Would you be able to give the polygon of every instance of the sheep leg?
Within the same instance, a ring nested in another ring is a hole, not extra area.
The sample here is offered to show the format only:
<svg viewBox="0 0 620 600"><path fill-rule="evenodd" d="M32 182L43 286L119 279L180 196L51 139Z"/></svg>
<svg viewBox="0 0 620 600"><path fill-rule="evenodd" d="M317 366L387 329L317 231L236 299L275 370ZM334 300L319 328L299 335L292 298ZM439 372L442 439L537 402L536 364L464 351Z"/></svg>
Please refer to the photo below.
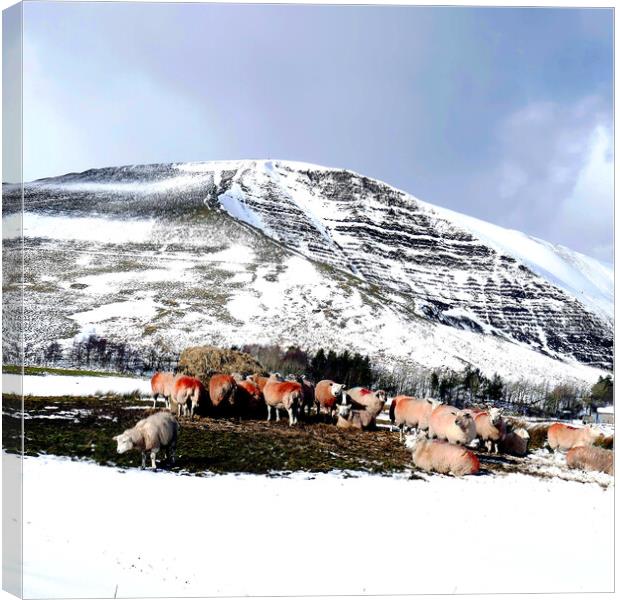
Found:
<svg viewBox="0 0 620 600"><path fill-rule="evenodd" d="M280 408L276 407L273 409L275 410L276 420L278 422L280 420L279 409Z"/></svg>
<svg viewBox="0 0 620 600"><path fill-rule="evenodd" d="M289 426L293 426L294 422L294 411L292 408L288 408L287 411L289 415Z"/></svg>
<svg viewBox="0 0 620 600"><path fill-rule="evenodd" d="M269 405L267 405L267 421L269 422L271 419L271 406Z"/></svg>
<svg viewBox="0 0 620 600"><path fill-rule="evenodd" d="M400 442L403 442L404 434L404 427L402 424L400 427L399 425L400 438Z"/></svg>
<svg viewBox="0 0 620 600"><path fill-rule="evenodd" d="M153 470L156 470L156 461L155 459L157 452L156 450L151 450L150 455L151 461L151 465Z"/></svg>
<svg viewBox="0 0 620 600"><path fill-rule="evenodd" d="M145 469L146 467L146 452L143 451L141 454L142 454L141 469Z"/></svg>
<svg viewBox="0 0 620 600"><path fill-rule="evenodd" d="M158 395L156 394L154 394L153 397L153 407L152 407L153 409L156 408L156 404Z"/></svg>

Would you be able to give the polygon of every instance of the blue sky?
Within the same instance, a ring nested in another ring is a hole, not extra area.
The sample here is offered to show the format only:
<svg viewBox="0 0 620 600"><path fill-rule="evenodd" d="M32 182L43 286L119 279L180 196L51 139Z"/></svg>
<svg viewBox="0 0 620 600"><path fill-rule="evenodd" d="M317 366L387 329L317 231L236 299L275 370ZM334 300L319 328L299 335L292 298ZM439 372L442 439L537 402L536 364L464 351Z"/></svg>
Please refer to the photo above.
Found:
<svg viewBox="0 0 620 600"><path fill-rule="evenodd" d="M27 2L24 11L24 176L27 180L95 167L136 163L251 158L280 158L348 168L386 181L425 200L571 247L611 263L613 250L612 10L348 6L79 3Z"/></svg>

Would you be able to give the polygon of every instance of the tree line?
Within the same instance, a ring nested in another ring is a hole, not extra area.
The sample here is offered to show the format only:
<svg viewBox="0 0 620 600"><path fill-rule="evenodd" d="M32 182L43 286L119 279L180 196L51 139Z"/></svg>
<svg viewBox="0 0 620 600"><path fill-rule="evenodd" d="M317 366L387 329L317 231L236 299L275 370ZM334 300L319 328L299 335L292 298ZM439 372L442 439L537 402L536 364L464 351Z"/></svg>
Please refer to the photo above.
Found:
<svg viewBox="0 0 620 600"><path fill-rule="evenodd" d="M312 380L331 379L350 387L359 386L386 390L390 395L404 394L424 398L435 398L460 408L477 404L494 404L524 415L556 417L565 416L575 417L595 412L596 408L613 403L613 379L611 375L601 376L593 386L581 385L569 382L552 385L548 382L534 383L527 380L506 381L499 375L486 376L477 368L468 365L460 371L448 368L430 369L416 365L397 365L390 370L374 365L368 355L320 348L314 354L296 346L288 346L250 344L230 349L243 351L257 359L268 372L278 371L283 375L303 375ZM73 368L95 368L126 373L144 374L160 370L175 370L179 356L162 341L150 344L147 349L133 347L122 341L114 341L92 334L73 341L71 346L64 348L57 342L50 343L34 360L35 364L66 366Z"/></svg>

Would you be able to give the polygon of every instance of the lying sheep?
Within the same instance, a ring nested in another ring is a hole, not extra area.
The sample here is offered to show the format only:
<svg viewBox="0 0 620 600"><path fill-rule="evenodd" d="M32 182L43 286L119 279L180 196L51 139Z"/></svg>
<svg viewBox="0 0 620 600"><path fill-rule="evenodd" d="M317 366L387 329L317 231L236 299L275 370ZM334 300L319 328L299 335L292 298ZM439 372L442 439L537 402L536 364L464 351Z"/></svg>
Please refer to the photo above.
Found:
<svg viewBox="0 0 620 600"><path fill-rule="evenodd" d="M465 411L461 411L454 406L446 405L439 405L433 410L429 419L428 436L431 439L435 437L441 440L446 440L452 444L469 445L476 437L476 428L474 420L471 414Z"/></svg>
<svg viewBox="0 0 620 600"><path fill-rule="evenodd" d="M291 381L279 381L277 377L272 375L264 387L263 392L264 399L267 406L267 421L271 421L271 410L275 408L276 422L280 420L279 409L286 409L289 415L289 426L294 425L298 420L297 414L298 408L303 401L301 384Z"/></svg>
<svg viewBox="0 0 620 600"><path fill-rule="evenodd" d="M140 421L132 428L127 430L113 438L117 443L117 452L121 454L133 449L141 450L142 460L141 468L144 469L146 465L146 453L150 453L152 469L156 469L156 454L161 449L165 449L167 458L174 464L175 460L176 445L179 431L179 425L176 419L168 412L158 412Z"/></svg>
<svg viewBox="0 0 620 600"><path fill-rule="evenodd" d="M582 446L592 446L597 440L605 438L602 433L598 428L588 425L582 428L577 428L569 425L558 423L554 423L549 428L547 432L547 442L550 448L555 451L566 451L572 448Z"/></svg>
<svg viewBox="0 0 620 600"><path fill-rule="evenodd" d="M386 403L387 395L384 390L378 390L374 392L366 388L361 387L357 387L347 390L344 392L354 408L368 411L376 417L383 409Z"/></svg>
<svg viewBox="0 0 620 600"><path fill-rule="evenodd" d="M593 446L577 446L569 450L566 457L567 465L572 468L593 471L598 471L606 473L610 475L614 475L613 459L614 459L613 451Z"/></svg>
<svg viewBox="0 0 620 600"><path fill-rule="evenodd" d="M352 405L340 404L338 407L338 417L336 425L338 428L366 430L375 428L376 424L375 416L371 413L365 410L353 409Z"/></svg>
<svg viewBox="0 0 620 600"><path fill-rule="evenodd" d="M476 414L474 418L476 433L481 443L485 445L487 452L491 452L498 453L498 444L506 434L506 425L498 408L492 408L487 412L480 412Z"/></svg>
<svg viewBox="0 0 620 600"><path fill-rule="evenodd" d="M177 416L186 415L188 402L190 405L190 415L193 420L196 408L199 407L200 399L206 395L206 391L200 380L196 378L188 376L180 376L175 379L172 398L177 406Z"/></svg>
<svg viewBox="0 0 620 600"><path fill-rule="evenodd" d="M458 476L478 473L480 466L479 460L474 453L460 446L443 441L428 440L425 432L420 432L415 435L413 446L413 461L416 467L428 472L433 471L444 474L451 473Z"/></svg>
<svg viewBox="0 0 620 600"><path fill-rule="evenodd" d="M512 431L508 431L504 437L499 442L499 451L505 454L508 454L516 456L525 456L527 453L530 436L526 429L521 427Z"/></svg>
<svg viewBox="0 0 620 600"><path fill-rule="evenodd" d="M441 404L439 401L428 399L419 399L412 397L400 395L394 398L390 405L389 413L391 423L400 429L400 441L402 442L405 429L415 428L424 431L428 430L430 416L435 408Z"/></svg>
<svg viewBox="0 0 620 600"><path fill-rule="evenodd" d="M344 388L344 384L335 383L333 380L321 380L316 384L314 392L317 415L320 415L322 410L328 413L331 419L333 418L339 398L342 396Z"/></svg>

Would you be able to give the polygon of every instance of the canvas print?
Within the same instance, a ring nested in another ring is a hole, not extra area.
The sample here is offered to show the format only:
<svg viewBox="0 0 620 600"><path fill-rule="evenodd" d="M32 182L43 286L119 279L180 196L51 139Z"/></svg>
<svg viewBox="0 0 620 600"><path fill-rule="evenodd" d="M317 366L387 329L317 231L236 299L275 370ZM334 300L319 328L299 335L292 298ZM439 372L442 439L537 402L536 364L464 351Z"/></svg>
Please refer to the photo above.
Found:
<svg viewBox="0 0 620 600"><path fill-rule="evenodd" d="M614 524L613 9L587 8L29 1L6 7L3 13L2 343L3 369L3 589L23 598L84 598L614 592Z"/></svg>

